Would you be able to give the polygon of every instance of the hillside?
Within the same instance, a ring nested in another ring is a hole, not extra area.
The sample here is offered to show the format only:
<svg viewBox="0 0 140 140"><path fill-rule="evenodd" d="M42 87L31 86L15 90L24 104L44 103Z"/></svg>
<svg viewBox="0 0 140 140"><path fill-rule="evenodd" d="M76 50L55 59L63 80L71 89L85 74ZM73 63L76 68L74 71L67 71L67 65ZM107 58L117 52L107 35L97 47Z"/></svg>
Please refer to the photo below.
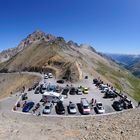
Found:
<svg viewBox="0 0 140 140"><path fill-rule="evenodd" d="M0 64L0 71L3 72L27 71L36 71L40 72L44 71L50 71L58 78L66 77L69 80L73 82L80 80L86 75L88 75L94 78L100 77L105 82L109 83L117 88L117 89L127 93L131 96L135 98L136 100L140 100L140 93L139 95L140 87L140 80L134 77L130 72L125 69L124 69L112 61L107 59L96 53L95 49L88 45L82 44L84 45L78 45L78 44L73 42L73 41L66 42L63 37L55 37L51 35L47 36L44 32L43 34L42 32L43 36L36 40L29 43L31 39L30 37L38 34L37 31L26 38L25 40L28 40L28 44L20 51L14 56L6 62Z"/></svg>
<svg viewBox="0 0 140 140"><path fill-rule="evenodd" d="M17 47L2 51L1 53L0 51L0 63L3 62L4 62L15 56L15 55L21 51L25 48L33 43L37 42L41 40L49 41L50 40L54 39L54 36L50 35L51 34L46 34L43 32L36 30L38 31L33 32L33 33L28 35L25 39L23 39Z"/></svg>
<svg viewBox="0 0 140 140"><path fill-rule="evenodd" d="M11 92L14 93L20 91L21 91L21 90L23 86L28 87L30 87L34 82L39 81L40 81L41 77L40 79L39 77L35 75L23 74L16 73L12 74L11 73L9 74L1 74L0 72L0 99L10 96L11 96Z"/></svg>

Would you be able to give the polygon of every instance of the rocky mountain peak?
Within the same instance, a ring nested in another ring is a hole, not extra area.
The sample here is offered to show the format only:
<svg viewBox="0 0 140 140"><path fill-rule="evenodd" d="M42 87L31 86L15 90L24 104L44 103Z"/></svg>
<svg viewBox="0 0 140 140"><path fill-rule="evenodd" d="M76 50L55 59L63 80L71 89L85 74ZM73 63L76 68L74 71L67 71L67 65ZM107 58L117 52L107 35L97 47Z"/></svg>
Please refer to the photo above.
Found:
<svg viewBox="0 0 140 140"><path fill-rule="evenodd" d="M74 42L71 40L67 42L68 45L76 47L80 47L79 46L76 42Z"/></svg>
<svg viewBox="0 0 140 140"><path fill-rule="evenodd" d="M18 48L24 49L23 48L27 46L28 46L33 43L38 41L43 40L49 41L51 37L49 36L51 35L46 35L44 32L37 30L35 31L31 34L30 34L23 40L21 42L18 46Z"/></svg>
<svg viewBox="0 0 140 140"><path fill-rule="evenodd" d="M96 51L91 45L85 44L81 44L80 47L82 48L86 48L93 52L97 52Z"/></svg>

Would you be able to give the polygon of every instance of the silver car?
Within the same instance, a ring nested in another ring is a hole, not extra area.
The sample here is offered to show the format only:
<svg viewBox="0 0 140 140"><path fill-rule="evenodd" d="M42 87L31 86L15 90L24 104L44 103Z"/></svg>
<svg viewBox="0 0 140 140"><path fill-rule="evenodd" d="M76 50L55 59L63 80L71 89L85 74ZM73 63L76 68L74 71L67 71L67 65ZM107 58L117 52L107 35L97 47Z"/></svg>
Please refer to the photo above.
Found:
<svg viewBox="0 0 140 140"><path fill-rule="evenodd" d="M52 109L52 103L47 103L44 109L43 110L43 114L50 114Z"/></svg>
<svg viewBox="0 0 140 140"><path fill-rule="evenodd" d="M105 110L102 103L101 102L97 102L96 105L96 107L97 113L101 114L105 113Z"/></svg>
<svg viewBox="0 0 140 140"><path fill-rule="evenodd" d="M71 114L76 114L77 112L75 104L74 104L71 102L70 102L68 107L70 115Z"/></svg>
<svg viewBox="0 0 140 140"><path fill-rule="evenodd" d="M81 88L78 88L77 91L77 95L82 95L83 92Z"/></svg>

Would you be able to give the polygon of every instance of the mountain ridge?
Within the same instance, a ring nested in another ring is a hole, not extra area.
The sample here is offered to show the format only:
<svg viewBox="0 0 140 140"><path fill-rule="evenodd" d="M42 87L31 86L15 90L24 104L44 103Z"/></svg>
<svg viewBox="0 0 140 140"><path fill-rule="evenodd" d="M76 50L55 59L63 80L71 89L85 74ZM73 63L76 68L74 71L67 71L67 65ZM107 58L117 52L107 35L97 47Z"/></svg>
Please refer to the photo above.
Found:
<svg viewBox="0 0 140 140"><path fill-rule="evenodd" d="M140 80L133 76L130 72L116 64L110 59L108 59L101 54L97 52L96 51L96 50L89 45L82 44L80 45L72 41L68 41L67 43L63 37L56 37L52 36L52 35L47 38L44 39L44 34L40 33L39 37L35 35L30 35L22 42L28 42L26 43L21 43L22 45L18 45L23 47L23 49L13 56L8 60L0 64L0 72L16 72L25 71L48 72L52 72L57 79L61 78L66 77L68 81L75 82L81 80L87 75L94 78L100 77L105 83L108 83L113 86L119 90L128 94L138 100L140 99L140 93L139 95L140 87ZM31 37L31 42L27 39ZM37 39L32 39L35 37Z"/></svg>
<svg viewBox="0 0 140 140"><path fill-rule="evenodd" d="M53 40L55 37L50 34L46 34L43 32L39 30L34 31L32 34L30 34L24 39L20 42L18 46L14 48L10 48L6 50L4 50L1 52L0 53L0 63L3 62L7 61L8 60L21 51L26 47L31 44L37 41L43 40L50 41L48 40Z"/></svg>

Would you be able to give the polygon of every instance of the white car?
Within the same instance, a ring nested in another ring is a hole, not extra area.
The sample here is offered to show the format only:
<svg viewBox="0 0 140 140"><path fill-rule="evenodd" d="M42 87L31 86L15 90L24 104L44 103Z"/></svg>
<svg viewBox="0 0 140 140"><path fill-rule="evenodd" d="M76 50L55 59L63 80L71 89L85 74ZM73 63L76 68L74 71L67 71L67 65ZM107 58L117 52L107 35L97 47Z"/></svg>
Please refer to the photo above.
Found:
<svg viewBox="0 0 140 140"><path fill-rule="evenodd" d="M70 102L68 107L70 115L71 114L76 114L77 112L75 104L74 104L71 102Z"/></svg>
<svg viewBox="0 0 140 140"><path fill-rule="evenodd" d="M40 91L42 94L47 91L47 88L45 84L44 84L40 87Z"/></svg>
<svg viewBox="0 0 140 140"><path fill-rule="evenodd" d="M102 103L101 102L97 102L96 105L96 109L97 113L101 114L105 113L105 110Z"/></svg>
<svg viewBox="0 0 140 140"><path fill-rule="evenodd" d="M109 89L108 87L106 88L105 88L100 92L105 93L110 90Z"/></svg>
<svg viewBox="0 0 140 140"><path fill-rule="evenodd" d="M48 79L49 78L47 74L45 74L44 77L44 79Z"/></svg>
<svg viewBox="0 0 140 140"><path fill-rule="evenodd" d="M54 78L53 77L52 73L48 73L48 77L50 78Z"/></svg>
<svg viewBox="0 0 140 140"><path fill-rule="evenodd" d="M82 93L83 93L81 88L78 88L77 91L77 95L82 95Z"/></svg>
<svg viewBox="0 0 140 140"><path fill-rule="evenodd" d="M47 103L44 109L43 110L43 114L50 114L51 112L52 107L52 103Z"/></svg>

